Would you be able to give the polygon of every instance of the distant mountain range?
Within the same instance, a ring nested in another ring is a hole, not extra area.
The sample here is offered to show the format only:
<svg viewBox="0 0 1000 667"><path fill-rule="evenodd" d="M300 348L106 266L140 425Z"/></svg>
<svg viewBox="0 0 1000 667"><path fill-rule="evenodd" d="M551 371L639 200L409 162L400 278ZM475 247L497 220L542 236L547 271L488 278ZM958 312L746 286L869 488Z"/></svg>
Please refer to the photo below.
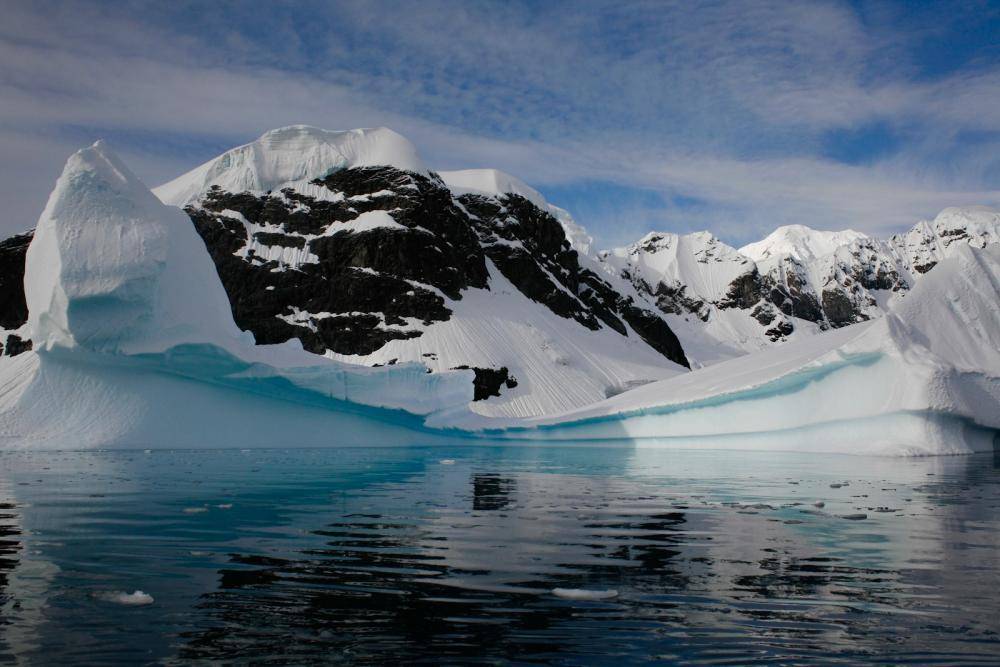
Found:
<svg viewBox="0 0 1000 667"><path fill-rule="evenodd" d="M516 178L490 169L435 173L422 162L410 141L385 128L338 132L297 125L272 131L154 190L162 202L183 208L207 247L229 299L236 324L264 344L298 340L307 351L371 367L418 360L434 372L457 368L473 368L477 412L488 415L518 417L553 413L575 408L653 381L786 341L878 317L959 244L981 247L1000 240L1000 213L984 208L945 209L933 222L920 222L907 233L881 240L853 231L825 232L798 225L780 228L763 240L735 250L705 231L693 234L652 233L628 247L593 253L591 240L569 215ZM6 356L30 349L22 275L30 233L0 242L0 341Z"/></svg>

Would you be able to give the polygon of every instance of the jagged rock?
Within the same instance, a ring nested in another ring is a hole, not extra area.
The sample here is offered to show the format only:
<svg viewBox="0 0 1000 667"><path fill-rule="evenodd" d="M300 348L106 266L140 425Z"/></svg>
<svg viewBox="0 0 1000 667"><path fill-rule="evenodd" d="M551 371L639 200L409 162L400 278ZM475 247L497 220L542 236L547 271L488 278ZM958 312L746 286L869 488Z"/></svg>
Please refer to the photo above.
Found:
<svg viewBox="0 0 1000 667"><path fill-rule="evenodd" d="M490 368L470 367L474 372L474 401L482 401L494 396L500 396L501 387L514 388L518 386L517 380L509 374L509 370L506 366L496 369ZM463 365L453 368L457 370L469 370L470 366Z"/></svg>
<svg viewBox="0 0 1000 667"><path fill-rule="evenodd" d="M767 335L771 341L775 342L783 339L789 335L795 330L792 324L786 321L781 321L773 327L765 331L765 335Z"/></svg>
<svg viewBox="0 0 1000 667"><path fill-rule="evenodd" d="M763 303L756 306L751 313L751 317L758 321L761 325L766 326L771 324L775 320L777 316L772 305L768 303Z"/></svg>
<svg viewBox="0 0 1000 667"><path fill-rule="evenodd" d="M13 331L27 322L28 314L23 285L26 253L34 232L28 232L24 234L17 235L0 242L0 328Z"/></svg>
<svg viewBox="0 0 1000 667"><path fill-rule="evenodd" d="M742 275L730 283L724 299L718 301L716 305L721 309L734 308L748 309L752 307L759 302L762 297L762 281L758 270L754 268L753 270Z"/></svg>

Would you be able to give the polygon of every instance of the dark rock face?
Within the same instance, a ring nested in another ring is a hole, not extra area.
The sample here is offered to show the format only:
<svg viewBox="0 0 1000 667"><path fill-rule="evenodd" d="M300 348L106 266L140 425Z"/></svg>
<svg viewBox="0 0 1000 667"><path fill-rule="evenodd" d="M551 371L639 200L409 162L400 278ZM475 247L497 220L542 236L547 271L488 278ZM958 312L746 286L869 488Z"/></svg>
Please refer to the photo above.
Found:
<svg viewBox="0 0 1000 667"><path fill-rule="evenodd" d="M823 309L830 324L834 327L839 327L868 319L867 316L857 311L853 302L839 289L827 289L822 292Z"/></svg>
<svg viewBox="0 0 1000 667"><path fill-rule="evenodd" d="M720 309L734 308L745 309L751 308L762 299L762 281L758 269L754 269L736 278L728 287L725 298L716 304Z"/></svg>
<svg viewBox="0 0 1000 667"><path fill-rule="evenodd" d="M500 396L501 387L514 388L518 386L517 379L510 375L508 367L502 367L498 369L471 367L475 374L474 383L474 401L484 400L493 396ZM470 366L462 365L454 368L454 370L469 370Z"/></svg>
<svg viewBox="0 0 1000 667"><path fill-rule="evenodd" d="M751 311L751 316L758 321L761 325L766 326L771 324L775 320L776 316L774 309L771 304L765 303L761 303L755 307L753 311Z"/></svg>
<svg viewBox="0 0 1000 667"><path fill-rule="evenodd" d="M27 320L28 314L23 285L26 253L34 232L29 232L0 241L0 328L8 330L19 329Z"/></svg>
<svg viewBox="0 0 1000 667"><path fill-rule="evenodd" d="M458 199L470 214L485 253L510 282L529 298L546 306L553 312L593 330L606 326L623 335L628 335L627 324L648 344L669 359L685 367L689 365L677 338L660 316L635 304L633 299L620 294L605 280L592 271L581 266L576 252L571 246L559 222L551 215L520 195L507 195L497 198L466 194Z"/></svg>
<svg viewBox="0 0 1000 667"><path fill-rule="evenodd" d="M17 334L10 334L7 338L6 345L2 352L8 356L16 356L24 352L29 351L33 348L32 340L22 340Z"/></svg>
<svg viewBox="0 0 1000 667"><path fill-rule="evenodd" d="M31 341L24 341L19 336L5 332L18 329L27 322L28 312L23 285L26 255L28 247L33 237L33 231L0 241L0 355L14 356L31 349Z"/></svg>
<svg viewBox="0 0 1000 667"><path fill-rule="evenodd" d="M693 314L703 321L708 321L709 311L704 300L690 296L685 285L668 285L662 282L658 283L655 291L643 281L638 287L655 298L655 303L661 311L678 315L689 313ZM628 272L624 273L623 278L629 279Z"/></svg>
<svg viewBox="0 0 1000 667"><path fill-rule="evenodd" d="M486 268L475 234L441 182L387 167L343 170L314 183L344 197L334 201L319 200L290 190L258 197L248 193L227 193L214 188L189 214L212 256L232 304L234 319L241 328L252 331L259 343L276 343L299 337L306 349L318 353L369 354L391 340L420 336L411 323L428 324L449 319L451 312L435 288L456 301L464 287L486 287ZM269 229L252 235L260 245L308 251L309 259L292 267L260 256L253 248L241 254L249 242L247 226L229 211L239 213L249 224ZM349 224L362 214L374 210L389 211L395 224L353 231Z"/></svg>
<svg viewBox="0 0 1000 667"><path fill-rule="evenodd" d="M582 266L557 219L518 194L492 197L467 194L456 199L436 176L429 177L388 167L342 169L312 183L325 196L311 196L289 189L260 196L212 189L188 213L209 250L231 302L234 318L241 328L252 331L259 343L279 343L297 337L308 351L368 355L392 340L420 337L423 326L447 320L453 315L444 297L458 302L465 288L489 289L487 259L523 294L557 314L594 331L606 326L627 337L629 327L652 347L676 363L688 365L679 341L661 317L617 292L606 280ZM476 392L497 395L497 381L483 370ZM355 224L361 215L378 211L377 224Z"/></svg>

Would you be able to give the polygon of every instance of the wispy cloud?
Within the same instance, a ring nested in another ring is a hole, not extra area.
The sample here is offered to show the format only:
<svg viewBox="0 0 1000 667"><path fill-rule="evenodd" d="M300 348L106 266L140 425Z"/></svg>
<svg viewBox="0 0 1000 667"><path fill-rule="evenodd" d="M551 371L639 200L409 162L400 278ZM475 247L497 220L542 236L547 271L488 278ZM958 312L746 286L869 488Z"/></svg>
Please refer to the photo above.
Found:
<svg viewBox="0 0 1000 667"><path fill-rule="evenodd" d="M680 230L709 227L737 244L788 222L879 231L898 229L947 205L1000 202L996 184L1000 171L1000 58L988 39L948 70L930 72L921 49L929 38L946 45L970 21L998 21L994 8L952 6L930 16L914 16L893 5L858 6L832 2L687 3L281 3L253 10L241 2L108 6L97 3L9 4L0 31L0 193L8 212L3 231L31 225L66 154L101 135L113 141L148 183L160 182L272 127L301 122L332 128L388 125L411 137L429 163L441 169L492 165L575 201L574 212L605 244L623 243L655 226ZM827 149L840 131L883 127L895 137L887 149L848 164L831 157ZM612 211L602 190L616 191Z"/></svg>

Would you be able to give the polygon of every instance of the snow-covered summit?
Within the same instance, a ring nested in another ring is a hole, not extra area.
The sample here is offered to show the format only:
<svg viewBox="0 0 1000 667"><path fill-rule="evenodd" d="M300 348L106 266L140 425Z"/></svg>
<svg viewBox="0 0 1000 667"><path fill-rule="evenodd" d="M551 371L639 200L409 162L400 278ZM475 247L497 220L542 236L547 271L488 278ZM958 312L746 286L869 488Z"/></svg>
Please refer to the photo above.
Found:
<svg viewBox="0 0 1000 667"><path fill-rule="evenodd" d="M681 235L665 232L651 232L632 245L612 250L602 254L604 261L619 269L628 271L634 280L641 280L652 286L661 283L685 286L688 293L712 301L723 298L732 281L742 274L753 268L753 263L734 248L724 243L708 231L703 231Z"/></svg>
<svg viewBox="0 0 1000 667"><path fill-rule="evenodd" d="M742 254L758 262L783 256L790 256L799 261L808 261L831 253L839 247L847 244L854 240L867 238L866 234L852 230L835 231L817 230L801 224L780 226L761 241L748 244L739 249Z"/></svg>
<svg viewBox="0 0 1000 667"><path fill-rule="evenodd" d="M225 347L243 336L231 318L228 299L202 242L182 210L162 204L102 141L71 155L40 218L26 257L25 280L29 333L37 349L82 347L107 352L161 351L176 343L212 343Z"/></svg>
<svg viewBox="0 0 1000 667"><path fill-rule="evenodd" d="M418 155L415 147L408 139L388 128L383 127L342 131L332 131L304 125L294 125L268 131L255 141L233 149L154 190L155 194L165 203L181 207L190 203L215 185L228 192L264 192L296 185L303 185L341 169L374 166L388 166L425 175L430 173Z"/></svg>
<svg viewBox="0 0 1000 667"><path fill-rule="evenodd" d="M549 204L539 192L514 176L495 169L469 169L463 170L438 172L439 176L453 193L457 195L466 194L479 194L489 196L501 196L507 194L514 194L524 197L540 208L545 209Z"/></svg>

